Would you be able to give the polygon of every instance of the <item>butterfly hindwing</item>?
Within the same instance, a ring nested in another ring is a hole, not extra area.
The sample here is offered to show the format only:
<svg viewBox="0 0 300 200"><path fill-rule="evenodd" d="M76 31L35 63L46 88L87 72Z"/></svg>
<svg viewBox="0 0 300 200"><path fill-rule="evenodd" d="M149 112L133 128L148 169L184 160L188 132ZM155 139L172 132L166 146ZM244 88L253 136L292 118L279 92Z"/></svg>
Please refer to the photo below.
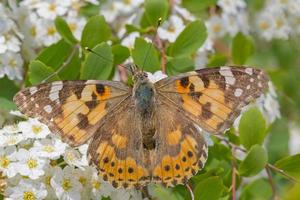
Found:
<svg viewBox="0 0 300 200"><path fill-rule="evenodd" d="M125 99L131 95L131 90L125 85L120 82L104 81L93 81L58 81L51 83L42 84L24 89L17 93L13 100L21 111L30 117L36 117L48 126L51 131L60 135L63 140L73 146L77 146L85 142L93 135L100 125L102 119Z"/></svg>
<svg viewBox="0 0 300 200"><path fill-rule="evenodd" d="M231 126L236 117L240 114L241 108L260 96L268 86L268 78L261 70L252 68L236 67L229 67L214 68L208 68L195 71L164 79L155 84L159 95L160 96L171 105L182 111L185 115L198 124L205 130L212 133L221 133Z"/></svg>
<svg viewBox="0 0 300 200"><path fill-rule="evenodd" d="M156 136L155 134L156 144L155 150L152 156L152 164L151 173L153 182L160 183L167 186L174 186L178 184L184 184L203 167L206 161L208 153L208 149L205 140L200 131L192 121L188 119L181 113L165 102L159 99L158 108L159 112L156 113Z"/></svg>

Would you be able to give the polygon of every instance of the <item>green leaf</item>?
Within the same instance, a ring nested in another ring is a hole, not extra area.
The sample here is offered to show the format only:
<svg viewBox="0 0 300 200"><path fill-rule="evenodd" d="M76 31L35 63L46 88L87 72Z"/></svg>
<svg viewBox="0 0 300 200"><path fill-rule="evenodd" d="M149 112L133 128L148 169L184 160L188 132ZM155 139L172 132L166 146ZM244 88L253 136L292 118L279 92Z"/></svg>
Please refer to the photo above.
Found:
<svg viewBox="0 0 300 200"><path fill-rule="evenodd" d="M72 46L65 41L64 40L60 40L60 41L42 50L41 52L36 59L40 61L46 65L54 69L56 69L60 67L65 60L67 60L67 59L70 54L72 50Z"/></svg>
<svg viewBox="0 0 300 200"><path fill-rule="evenodd" d="M103 42L92 49L99 55L97 55L93 53L89 53L82 68L81 74L80 78L85 80L92 79L103 80L107 80L111 75L113 71L113 59L112 48L107 44Z"/></svg>
<svg viewBox="0 0 300 200"><path fill-rule="evenodd" d="M12 100L15 93L19 90L18 88L13 81L10 80L6 77L4 77L0 79L0 97L4 97L6 99Z"/></svg>
<svg viewBox="0 0 300 200"><path fill-rule="evenodd" d="M187 56L192 54L196 52L201 46L204 42L207 36L206 28L203 22L199 20L196 20L196 21L189 23L177 38L173 45L170 48L170 55L175 57L178 56Z"/></svg>
<svg viewBox="0 0 300 200"><path fill-rule="evenodd" d="M290 134L287 120L283 118L279 118L281 119L278 119L272 124L268 138L266 146L268 151L269 162L273 163L278 160L289 155L289 136Z"/></svg>
<svg viewBox="0 0 300 200"><path fill-rule="evenodd" d="M205 66L210 67L217 67L224 66L227 62L227 57L221 54L216 54L212 55L209 59L208 64Z"/></svg>
<svg viewBox="0 0 300 200"><path fill-rule="evenodd" d="M232 54L233 62L236 64L241 65L245 64L246 61L249 56L253 54L254 50L254 46L252 40L251 40L247 37L241 33L239 33L234 37L232 45Z"/></svg>
<svg viewBox="0 0 300 200"><path fill-rule="evenodd" d="M269 182L265 178L261 178L256 180L255 180L249 184L244 187L241 194L240 199L243 200L262 200L271 199L272 195L272 189Z"/></svg>
<svg viewBox="0 0 300 200"><path fill-rule="evenodd" d="M70 28L67 23L62 17L58 16L57 18L56 16L55 22L55 26L58 32L64 40L70 44L76 44L78 42L76 38L73 35L71 30L70 29Z"/></svg>
<svg viewBox="0 0 300 200"><path fill-rule="evenodd" d="M103 16L94 16L92 17L91 17L85 26L82 33L81 41L81 45L83 48L87 47L92 48L101 43L102 42L109 40L111 36L111 32L110 28L106 22Z"/></svg>
<svg viewBox="0 0 300 200"><path fill-rule="evenodd" d="M64 67L58 74L59 77L63 80L74 80L78 79L80 73L81 67L81 60L79 56L79 49L75 49L75 51L69 63L65 66ZM70 54L69 56L71 56Z"/></svg>
<svg viewBox="0 0 300 200"><path fill-rule="evenodd" d="M244 146L248 149L250 149L252 145L258 144L262 144L266 135L266 125L265 120L263 116L260 111L256 108L251 108L243 114L240 121L239 128L240 140L243 145Z"/></svg>
<svg viewBox="0 0 300 200"><path fill-rule="evenodd" d="M114 56L114 65L120 64L124 62L130 55L130 52L128 48L119 44L115 44L117 45L112 46L112 52Z"/></svg>
<svg viewBox="0 0 300 200"><path fill-rule="evenodd" d="M300 154L296 154L296 155L289 156L284 158L280 160L275 163L275 166L280 169L292 176L294 176L298 178L300 178Z"/></svg>
<svg viewBox="0 0 300 200"><path fill-rule="evenodd" d="M159 18L161 18L163 22L166 18L168 13L169 5L168 1L166 0L146 0L144 5L145 11L143 16L142 17L141 23L142 27L146 27L150 25L156 27L158 23Z"/></svg>
<svg viewBox="0 0 300 200"><path fill-rule="evenodd" d="M268 160L267 153L262 147L258 145L253 145L255 146L252 146L246 157L242 162L240 165L239 169L239 173L241 176L245 176L248 177L253 176L257 174L262 170L263 170L266 165Z"/></svg>
<svg viewBox="0 0 300 200"><path fill-rule="evenodd" d="M171 188L166 188L160 185L156 185L153 184L149 185L148 189L151 194L151 197L158 200L166 200L164 199L173 200L186 200L186 198L185 198Z"/></svg>
<svg viewBox="0 0 300 200"><path fill-rule="evenodd" d="M8 111L17 109L16 105L11 101L5 98L1 97L0 98L0 103L1 107L0 105L0 110L8 110Z"/></svg>
<svg viewBox="0 0 300 200"><path fill-rule="evenodd" d="M29 67L29 71L28 76L29 74L29 80L32 85L38 84L42 82L43 80L51 75L52 77L46 81L49 82L57 80L61 80L60 79L57 75L54 74L54 70L46 65L40 61L36 60L34 60L30 63Z"/></svg>
<svg viewBox="0 0 300 200"><path fill-rule="evenodd" d="M223 190L223 186L222 179L219 177L210 177L206 179L197 184L194 190L195 199L204 200L218 200L221 196Z"/></svg>
<svg viewBox="0 0 300 200"><path fill-rule="evenodd" d="M174 57L176 58L169 58L167 63L166 66L166 71L168 75L175 75L177 74L186 72L194 70L194 62L191 58L187 57L182 57L178 58Z"/></svg>
<svg viewBox="0 0 300 200"><path fill-rule="evenodd" d="M217 0L186 0L182 0L182 6L186 8L191 12L194 14L198 15L205 12L202 12L207 9L208 9L209 6L215 6Z"/></svg>
<svg viewBox="0 0 300 200"><path fill-rule="evenodd" d="M140 38L136 38L134 46L134 48L132 51L132 57L134 61L134 63L138 65L139 67L144 69L146 71L150 72L154 72L160 69L160 63L158 53L151 43L146 42L144 39Z"/></svg>
<svg viewBox="0 0 300 200"><path fill-rule="evenodd" d="M95 5L90 3L91 4L87 4L84 6L80 7L80 15L86 16L87 17L91 17L99 14L99 5ZM102 5L101 3L100 5Z"/></svg>

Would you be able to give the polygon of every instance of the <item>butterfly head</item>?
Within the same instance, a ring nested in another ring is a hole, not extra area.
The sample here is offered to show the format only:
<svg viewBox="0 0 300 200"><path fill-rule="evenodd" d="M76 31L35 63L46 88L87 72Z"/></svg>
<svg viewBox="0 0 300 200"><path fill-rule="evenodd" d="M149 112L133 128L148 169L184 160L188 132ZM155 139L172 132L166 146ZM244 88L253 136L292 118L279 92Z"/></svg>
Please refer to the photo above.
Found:
<svg viewBox="0 0 300 200"><path fill-rule="evenodd" d="M137 84L149 82L148 76L147 73L142 70L139 69L136 65L132 65L131 68L132 73L133 77L133 80L135 84Z"/></svg>

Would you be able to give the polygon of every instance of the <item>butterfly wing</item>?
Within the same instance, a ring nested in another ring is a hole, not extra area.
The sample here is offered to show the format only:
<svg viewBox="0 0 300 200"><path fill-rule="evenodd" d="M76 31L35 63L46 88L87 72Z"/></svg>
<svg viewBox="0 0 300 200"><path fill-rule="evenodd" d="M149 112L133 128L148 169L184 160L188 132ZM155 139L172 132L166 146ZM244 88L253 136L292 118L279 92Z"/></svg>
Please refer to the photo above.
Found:
<svg viewBox="0 0 300 200"><path fill-rule="evenodd" d="M151 170L152 181L158 183L168 186L174 186L178 184L185 184L189 178L196 174L201 169L202 169L206 161L208 153L208 149L205 140L200 131L193 122L184 116L181 112L176 109L166 101L164 99L158 98L158 108L159 112L156 113L156 132L155 139L156 143L155 150L152 155Z"/></svg>
<svg viewBox="0 0 300 200"><path fill-rule="evenodd" d="M256 98L259 97L268 86L268 79L262 70L246 67L226 67L201 69L193 72L190 72L176 76L163 79L156 83L155 86L159 97L171 105L185 114L185 116L197 123L200 127L209 132L214 133L221 133L232 126L233 122L240 113L242 107L248 104Z"/></svg>
<svg viewBox="0 0 300 200"><path fill-rule="evenodd" d="M135 110L134 101L128 99L123 104L114 114L108 118L107 123L100 127L90 144L88 151L90 161L96 165L103 179L111 182L114 187L121 187L130 188L135 187L139 188L150 182L161 183L168 186L173 186L177 184L184 183L203 166L207 156L207 147L204 139L191 121L175 109L168 105L158 101L156 105L156 113L144 123L141 118ZM147 129L153 132L153 137L147 137ZM145 128L145 125L153 128L153 130ZM154 145L148 145L153 141Z"/></svg>
<svg viewBox="0 0 300 200"><path fill-rule="evenodd" d="M19 92L15 95L14 100L20 111L30 117L36 117L48 126L51 131L60 135L63 141L65 141L72 146L77 146L82 144L90 138L101 125L104 121L105 116L113 110L117 108L121 103L131 95L131 89L121 82L105 81L90 81L58 81L51 83L42 84L24 89Z"/></svg>
<svg viewBox="0 0 300 200"><path fill-rule="evenodd" d="M88 149L88 157L91 163L95 164L99 172L99 175L105 180L111 182L114 187L124 187L126 188L139 187L144 185L150 181L150 173L148 169L149 161L149 154L143 149L142 138L141 120L137 115L134 108L133 101L129 100L124 101L121 107L117 110L115 110L114 115L109 116L106 123L98 130L96 135L93 138Z"/></svg>

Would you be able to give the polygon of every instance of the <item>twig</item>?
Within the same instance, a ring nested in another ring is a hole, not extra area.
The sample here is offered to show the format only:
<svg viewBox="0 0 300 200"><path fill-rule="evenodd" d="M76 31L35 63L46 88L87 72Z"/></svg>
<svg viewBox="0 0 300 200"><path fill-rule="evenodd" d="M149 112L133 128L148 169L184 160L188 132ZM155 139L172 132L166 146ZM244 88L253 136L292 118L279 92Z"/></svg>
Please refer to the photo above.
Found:
<svg viewBox="0 0 300 200"><path fill-rule="evenodd" d="M159 49L161 56L161 68L163 73L166 73L166 53L165 53L163 44L159 36L157 34L156 41L158 50Z"/></svg>
<svg viewBox="0 0 300 200"><path fill-rule="evenodd" d="M272 189L272 199L275 200L276 198L276 192L277 194L276 189L276 188L273 180L271 172L269 167L266 166L265 169L267 173L268 179Z"/></svg>
<svg viewBox="0 0 300 200"><path fill-rule="evenodd" d="M192 186L191 185L187 183L186 186L190 193L191 197L192 200L195 200L194 194L192 188Z"/></svg>
<svg viewBox="0 0 300 200"><path fill-rule="evenodd" d="M235 155L234 157L235 153L235 147L233 147L232 150L233 159L232 162L232 187L231 185L232 191L232 200L236 200L236 166Z"/></svg>
<svg viewBox="0 0 300 200"><path fill-rule="evenodd" d="M71 61L79 47L78 43L77 45L74 46L71 53L65 62L63 63L62 64L56 71L44 79L41 83L45 83L47 80L51 78L55 75L56 75L68 65Z"/></svg>
<svg viewBox="0 0 300 200"><path fill-rule="evenodd" d="M296 183L300 184L300 181L296 179L288 174L283 170L278 168L273 165L268 163L266 167L271 169L281 174L287 178L288 179Z"/></svg>

